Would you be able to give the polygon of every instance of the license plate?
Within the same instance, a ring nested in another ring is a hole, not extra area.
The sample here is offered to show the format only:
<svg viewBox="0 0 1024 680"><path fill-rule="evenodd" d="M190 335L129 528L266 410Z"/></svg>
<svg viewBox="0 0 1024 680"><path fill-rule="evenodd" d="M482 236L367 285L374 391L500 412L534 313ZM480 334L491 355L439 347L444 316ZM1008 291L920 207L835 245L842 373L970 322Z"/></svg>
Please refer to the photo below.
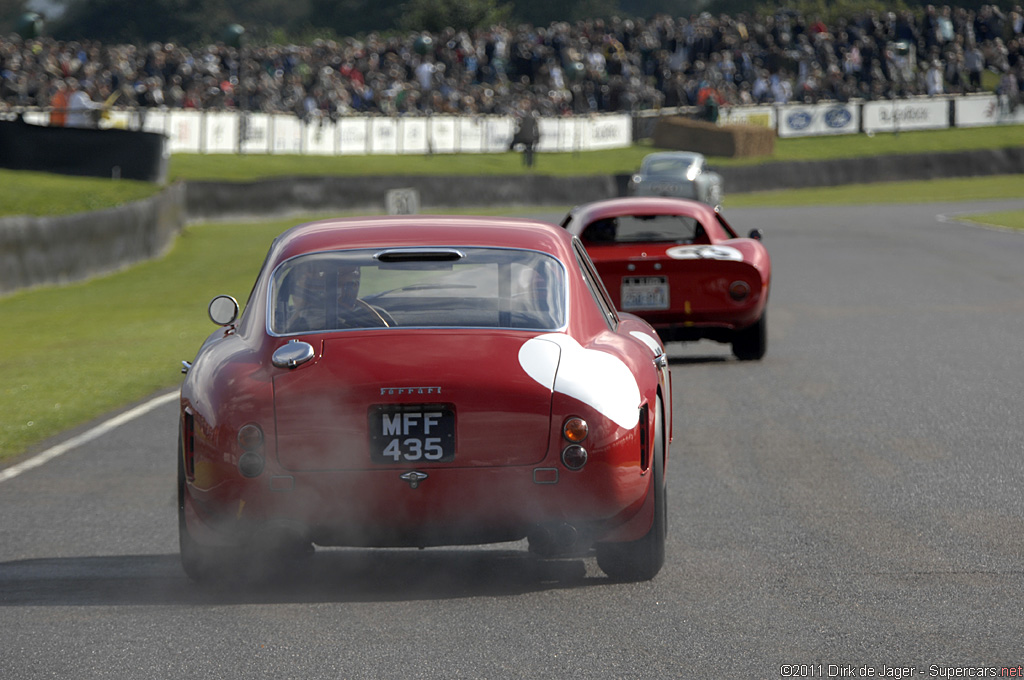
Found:
<svg viewBox="0 0 1024 680"><path fill-rule="evenodd" d="M658 195L671 196L680 195L682 192L682 188L680 184L676 183L666 183L663 182L659 183L652 184L652 191Z"/></svg>
<svg viewBox="0 0 1024 680"><path fill-rule="evenodd" d="M387 405L371 407L368 418L370 438L370 452L372 462L389 464L407 462L448 462L453 460L455 455L455 413L449 405L418 405Z"/></svg>
<svg viewBox="0 0 1024 680"><path fill-rule="evenodd" d="M623 277L621 288L621 306L622 311L641 310L660 310L669 308L669 289L666 277Z"/></svg>

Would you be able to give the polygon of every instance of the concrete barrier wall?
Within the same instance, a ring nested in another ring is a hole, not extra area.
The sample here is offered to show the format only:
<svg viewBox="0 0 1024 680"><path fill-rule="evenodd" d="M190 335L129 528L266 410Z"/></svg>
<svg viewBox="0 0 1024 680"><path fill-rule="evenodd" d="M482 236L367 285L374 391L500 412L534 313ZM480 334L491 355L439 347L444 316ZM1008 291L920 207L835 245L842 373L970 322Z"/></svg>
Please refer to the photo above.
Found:
<svg viewBox="0 0 1024 680"><path fill-rule="evenodd" d="M481 206L569 205L618 195L617 179L612 176L574 177L565 178L531 175L520 177L454 177L435 176L275 178L247 184L203 181L189 183L187 193L188 219L211 219L229 217L334 211L382 211L385 207L387 192L394 189L413 189L418 191L421 209L465 208Z"/></svg>
<svg viewBox="0 0 1024 680"><path fill-rule="evenodd" d="M199 182L173 185L155 197L110 210L60 217L16 217L0 219L0 296L33 286L74 282L107 273L165 253L188 220L330 212L382 212L390 189L416 189L422 209L469 208L476 206L568 206L624 194L629 175L558 178L530 175L519 177L311 177L271 179L253 183ZM856 183L1024 173L1024 147L971 152L877 157L836 161L778 163L715 168L723 175L726 203L730 193L844 185Z"/></svg>
<svg viewBox="0 0 1024 680"><path fill-rule="evenodd" d="M187 207L189 219L209 219L333 211L383 211L389 189L415 189L419 194L421 209L466 208L485 206L573 205L625 194L629 175L560 178L532 175L520 177L439 177L435 176L278 178L247 184L220 182L193 182L188 184ZM970 152L922 154L811 162L786 162L713 168L723 176L726 198L731 193L836 186L873 182L898 181L1024 173L1024 147L974 151Z"/></svg>
<svg viewBox="0 0 1024 680"><path fill-rule="evenodd" d="M132 264L162 255L171 247L186 221L185 184L176 184L151 198L111 209L74 215L47 217L18 216L0 219L0 296L35 286L74 282L115 271Z"/></svg>
<svg viewBox="0 0 1024 680"><path fill-rule="evenodd" d="M822 161L784 162L757 165L720 167L715 168L723 177L726 202L730 193L838 186L861 183L920 180L1024 173L1024 147L962 152L880 156L857 159Z"/></svg>

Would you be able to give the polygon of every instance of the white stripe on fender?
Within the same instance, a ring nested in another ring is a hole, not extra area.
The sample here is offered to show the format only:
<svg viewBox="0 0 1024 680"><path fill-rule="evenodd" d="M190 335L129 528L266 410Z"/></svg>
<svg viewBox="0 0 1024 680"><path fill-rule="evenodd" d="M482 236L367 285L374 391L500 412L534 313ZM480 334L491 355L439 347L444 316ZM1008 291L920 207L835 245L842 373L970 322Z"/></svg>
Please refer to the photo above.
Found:
<svg viewBox="0 0 1024 680"><path fill-rule="evenodd" d="M8 480L45 463L79 446L96 439L110 431L167 403L179 397L179 392L175 391L154 398L130 410L116 416L87 431L49 449L25 461L0 471L0 482Z"/></svg>
<svg viewBox="0 0 1024 680"><path fill-rule="evenodd" d="M624 429L633 429L639 421L640 391L635 377L623 361L611 354L582 347L576 339L564 333L548 333L530 338L519 350L519 361L522 368L536 382L555 391L575 398L589 405ZM561 351L552 351L548 348L555 344Z"/></svg>

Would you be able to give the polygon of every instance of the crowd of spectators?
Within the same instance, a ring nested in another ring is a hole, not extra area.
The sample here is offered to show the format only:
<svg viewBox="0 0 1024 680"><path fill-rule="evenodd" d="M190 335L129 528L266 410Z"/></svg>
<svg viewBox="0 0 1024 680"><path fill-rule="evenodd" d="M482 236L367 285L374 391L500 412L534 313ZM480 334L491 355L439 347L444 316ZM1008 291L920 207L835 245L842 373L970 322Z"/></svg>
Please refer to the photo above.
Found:
<svg viewBox="0 0 1024 680"><path fill-rule="evenodd" d="M1024 12L1019 5L1006 12L991 4L976 10L930 5L918 12L873 12L831 22L789 11L760 15L670 17L663 15L644 20L612 19L534 26L495 26L485 30L325 40L308 45L229 46L219 43L191 49L177 44L107 44L10 37L0 39L0 109L52 106L60 90L79 89L106 106L218 109L292 113L306 120L354 114L515 114L526 106L542 116L631 111L664 107L862 100L981 91L984 71L997 73L1000 91L1016 103L1024 83Z"/></svg>

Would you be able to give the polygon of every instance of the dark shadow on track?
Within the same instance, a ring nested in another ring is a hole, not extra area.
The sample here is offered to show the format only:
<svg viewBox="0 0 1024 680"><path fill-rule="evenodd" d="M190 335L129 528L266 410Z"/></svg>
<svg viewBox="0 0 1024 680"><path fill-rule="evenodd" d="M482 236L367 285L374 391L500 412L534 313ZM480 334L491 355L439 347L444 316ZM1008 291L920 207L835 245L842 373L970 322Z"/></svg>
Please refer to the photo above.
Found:
<svg viewBox="0 0 1024 680"><path fill-rule="evenodd" d="M0 607L45 606L104 606L326 602L377 602L452 599L483 596L504 596L558 589L569 589L609 583L597 570L588 578L584 558L541 560L523 550L403 549L326 549L280 570L239 579L237 574L226 574L224 581L196 584L189 581L182 570L177 554L47 558L0 563Z"/></svg>
<svg viewBox="0 0 1024 680"><path fill-rule="evenodd" d="M731 363L737 361L730 356L668 356L669 365L713 364L716 363Z"/></svg>

